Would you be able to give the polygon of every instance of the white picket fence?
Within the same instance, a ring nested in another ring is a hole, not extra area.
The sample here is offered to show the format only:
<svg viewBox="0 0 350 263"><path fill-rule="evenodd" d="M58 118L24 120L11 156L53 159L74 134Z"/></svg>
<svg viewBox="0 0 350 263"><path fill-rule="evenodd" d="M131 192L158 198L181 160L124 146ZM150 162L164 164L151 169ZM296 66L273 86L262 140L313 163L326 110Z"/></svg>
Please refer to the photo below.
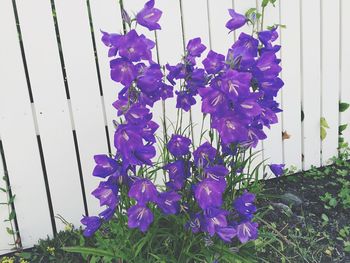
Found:
<svg viewBox="0 0 350 263"><path fill-rule="evenodd" d="M92 157L98 153L107 153L113 142L113 122L115 111L111 105L116 98L120 87L110 80L108 52L100 40L100 29L109 32L122 32L122 25L119 0L89 0L89 7L86 0L55 0L55 7L50 0L0 0L0 133L2 157L0 167L0 175L7 171L15 200L16 222L23 247L30 247L40 239L62 229L64 225L54 216L61 215L68 221L78 226L81 217L87 210L91 214L98 212L98 203L90 194L99 182L91 174L94 164ZM258 145L258 149L262 150L261 160L269 158L268 163L286 163L287 167L292 165L300 169L309 169L312 165L319 166L326 164L328 159L337 154L338 124L350 123L350 112L338 113L338 101L350 101L350 89L346 80L350 73L350 17L347 13L350 9L350 0L278 0L275 9L269 9L266 14L265 25L286 24L286 29L280 29L282 49L280 55L282 59L284 87L279 97L283 110L279 116L280 122L268 131L268 139ZM198 36L213 50L224 53L241 31L229 36L223 24L229 19L227 8L233 8L242 13L257 5L260 0L159 0L155 2L164 13L161 22L163 30L155 34L143 29L142 32L157 41L159 62L174 64L178 61L188 40ZM2 221L9 215L5 206L0 206L0 254L8 252L13 240L5 231L9 224ZM144 0L124 0L125 9L134 14L143 7ZM330 127L325 141L320 140L320 117L325 117ZM193 123L201 123L200 111L198 106L193 113ZM159 118L162 106L158 102L154 113ZM168 114L175 105L173 100L167 103ZM282 131L291 135L290 139L282 140ZM5 196L0 190L0 203L5 201ZM346 131L344 139L350 140L350 132ZM302 123L301 112L302 107L305 117ZM0 187L5 187L1 180Z"/></svg>

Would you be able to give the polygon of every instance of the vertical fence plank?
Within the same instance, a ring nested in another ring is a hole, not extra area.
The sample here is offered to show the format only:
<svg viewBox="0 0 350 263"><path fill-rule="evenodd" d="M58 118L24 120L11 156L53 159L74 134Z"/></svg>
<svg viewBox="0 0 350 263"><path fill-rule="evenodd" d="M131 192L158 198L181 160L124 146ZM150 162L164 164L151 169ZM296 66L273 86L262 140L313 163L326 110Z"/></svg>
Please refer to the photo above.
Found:
<svg viewBox="0 0 350 263"><path fill-rule="evenodd" d="M173 1L160 1L156 2L157 6L163 13L160 23L162 28L161 30L157 31L157 42L159 53L159 58L160 64L164 66L168 63L173 66L180 62L181 58L184 54L183 37L181 19L181 11L180 0L175 0ZM173 128L176 124L177 113L176 102L176 96L175 93L173 98L168 98L165 102L165 117L167 128L167 132L170 136L173 132ZM179 89L180 84L174 85L174 91ZM162 129L160 129L159 133L158 131L159 136L163 137L161 134ZM161 120L165 119L162 115Z"/></svg>
<svg viewBox="0 0 350 263"><path fill-rule="evenodd" d="M349 26L350 24L350 17L348 14L348 10L350 10L350 1L345 0L341 0L341 92L340 90L341 98L341 102L350 103L350 86L348 78L350 75L350 48L349 50L350 42ZM348 128L343 132L345 141L350 142L350 108L348 110L340 114L341 118L340 124L348 124Z"/></svg>
<svg viewBox="0 0 350 263"><path fill-rule="evenodd" d="M210 28L211 46L214 51L226 55L228 49L233 45L234 37L233 32L229 33L229 30L225 26L230 17L228 10L232 8L232 0L227 0L223 1L219 4L214 0L208 0L209 20Z"/></svg>
<svg viewBox="0 0 350 263"><path fill-rule="evenodd" d="M0 43L0 70L1 74L0 83L0 122L0 131L7 163L8 172L12 186L13 194L17 194L15 202L18 222L23 246L26 247L32 246L40 238L44 238L48 235L52 235L52 227L51 225L48 204L40 158L30 102L28 94L28 89L25 76L14 15L11 1L0 1L0 24L1 31L5 36Z"/></svg>
<svg viewBox="0 0 350 263"><path fill-rule="evenodd" d="M14 246L15 245L10 245L14 243L13 236L9 234L6 229L11 227L10 226L10 222L5 222L9 217L9 212L6 205L0 205L0 237L1 235L0 242L0 255L2 254L9 253ZM0 156L0 188L5 189L7 189L6 182L2 179L5 175L4 165L3 162L1 154ZM4 191L0 190L0 203L7 203L7 195ZM1 144L1 139L0 142Z"/></svg>
<svg viewBox="0 0 350 263"><path fill-rule="evenodd" d="M235 11L241 14L245 15L245 14L249 9L253 8L257 8L257 5L256 0L234 0L234 7ZM247 34L251 34L252 32L252 26L250 26L246 25L242 27L236 30L235 29L235 34L237 40L241 32L245 32Z"/></svg>
<svg viewBox="0 0 350 263"><path fill-rule="evenodd" d="M84 214L84 208L78 169L70 119L70 114L67 102L62 74L54 25L52 14L51 5L49 1L33 3L32 1L20 0L16 2L21 28L22 36L28 69L30 82L35 104L36 113L43 149L54 213L62 216L69 222L79 226L82 214ZM56 224L60 230L64 228L64 224L60 220L56 218Z"/></svg>
<svg viewBox="0 0 350 263"><path fill-rule="evenodd" d="M322 142L322 165L330 164L328 162L330 158L337 155L339 115L338 113L339 89L340 82L339 77L339 61L340 57L339 46L339 39L340 41L339 30L340 17L339 10L339 0L322 0L322 24L321 42L322 48L322 117L324 117L328 123L329 127L327 130L327 136Z"/></svg>
<svg viewBox="0 0 350 263"><path fill-rule="evenodd" d="M208 12L207 0L198 0L192 1L182 0L182 13L184 33L184 39L187 46L188 41L194 38L200 37L203 44L207 47L206 51L202 54L202 58L197 61L202 61L205 57L210 47L209 27ZM200 96L196 96L196 105L191 109L192 119L192 124L194 132L194 140L195 146L199 144L200 135L202 120L203 119L201 109ZM205 124L205 129L209 129L209 115ZM191 121L186 118L185 125ZM185 117L189 117L188 113ZM197 62L200 64L202 62Z"/></svg>
<svg viewBox="0 0 350 263"><path fill-rule="evenodd" d="M271 129L266 129L267 139L263 141L264 153L264 159L267 160L267 163L278 163L278 164L283 162L282 139L282 114L278 112L278 123L271 126ZM279 1L276 0L275 7L268 5L265 10L264 25L264 31L266 28L280 23ZM276 100L282 108L281 101L281 91L276 98ZM275 54L277 57L281 57L281 51ZM273 43L275 44L280 44L280 38Z"/></svg>
<svg viewBox="0 0 350 263"><path fill-rule="evenodd" d="M307 1L302 1L302 66L302 105L304 114L303 127L303 139L304 143L303 147L304 163L304 169L309 169L312 165L316 166L320 166L320 106L321 84L321 78L320 65L321 61L320 56L321 52L320 43L320 0L309 0Z"/></svg>
<svg viewBox="0 0 350 263"><path fill-rule="evenodd" d="M284 161L287 167L294 166L298 170L302 170L302 152L301 129L301 90L300 49L300 1L290 0L280 2L281 18L281 24L287 27L281 29L281 42L282 48L281 52L282 56L282 78L285 84L282 91L283 109L283 128L286 133L290 135L290 138L283 140L284 148Z"/></svg>
<svg viewBox="0 0 350 263"><path fill-rule="evenodd" d="M62 51L64 57L67 77L71 99L74 121L79 148L89 211L93 214L100 210L98 202L90 193L97 187L99 180L91 175L94 166L93 155L107 152L107 144L103 112L96 69L95 58L93 48L86 1L78 1L60 0L55 2L56 6L56 12L62 45Z"/></svg>
<svg viewBox="0 0 350 263"><path fill-rule="evenodd" d="M249 9L253 8L257 8L257 4L256 0L234 0L234 7L235 11L239 13L244 15ZM252 162L250 166L251 168L250 170L254 169L257 166L264 162L264 153L263 142L260 141L257 145L252 151L254 155ZM251 34L252 32L252 26L250 25L246 25L241 28L235 31L235 38L238 39L241 32L242 33L243 32L247 34ZM261 179L264 177L264 170L262 166L258 169L258 178Z"/></svg>
<svg viewBox="0 0 350 263"><path fill-rule="evenodd" d="M151 110L153 116L152 120L159 124L159 127L156 133L156 137L162 139L163 141L163 128L162 123L163 115L162 100L158 100L153 106ZM136 16L137 13L144 8L144 6L147 1L132 0L123 1L124 8L130 16ZM138 24L136 28L138 34L144 34L147 38L153 40L151 41L157 42L156 37L155 31L150 31L146 28ZM160 141L158 138L156 146L156 155L153 159L153 162L158 162L162 161L160 158L161 154ZM159 61L157 46L152 50L152 59L157 62ZM157 183L162 183L162 177L160 177L163 171L159 170L157 173ZM164 27L163 23L163 19L165 15L163 14L159 22L162 28ZM155 4L155 8L161 9L160 2L156 1ZM166 5L170 4L168 1Z"/></svg>
<svg viewBox="0 0 350 263"><path fill-rule="evenodd" d="M112 0L98 1L100 0L90 0L90 4L96 44L96 48L98 59L103 93L103 97L105 105L107 121L112 148L112 153L114 153L113 146L115 128L113 122L117 118L116 114L116 110L112 105L113 102L117 100L118 94L122 87L113 81L110 76L110 70L109 61L112 59L107 56L108 52L108 49L101 40L101 30L110 33L123 33L123 27L120 8L118 1Z"/></svg>

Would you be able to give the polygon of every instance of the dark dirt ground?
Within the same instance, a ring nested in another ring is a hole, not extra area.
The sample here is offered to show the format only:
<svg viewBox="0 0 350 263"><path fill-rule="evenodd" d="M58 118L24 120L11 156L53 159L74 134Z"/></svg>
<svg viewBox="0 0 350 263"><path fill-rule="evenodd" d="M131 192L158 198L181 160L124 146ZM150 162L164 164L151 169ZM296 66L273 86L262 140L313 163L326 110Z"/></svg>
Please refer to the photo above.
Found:
<svg viewBox="0 0 350 263"><path fill-rule="evenodd" d="M273 249L266 249L261 255L270 262L350 262L350 253L349 248L350 235L349 231L350 225L350 207L342 203L349 201L339 195L342 188L347 188L346 192L350 192L350 173L348 168L340 168L336 166L330 166L319 169L313 169L309 172L296 174L266 181L264 188L264 194L268 197L264 199L257 205L267 209L263 219L270 224L285 237L283 249L276 247L284 256L283 256ZM326 201L321 201L321 196L325 196L326 192L329 197Z"/></svg>

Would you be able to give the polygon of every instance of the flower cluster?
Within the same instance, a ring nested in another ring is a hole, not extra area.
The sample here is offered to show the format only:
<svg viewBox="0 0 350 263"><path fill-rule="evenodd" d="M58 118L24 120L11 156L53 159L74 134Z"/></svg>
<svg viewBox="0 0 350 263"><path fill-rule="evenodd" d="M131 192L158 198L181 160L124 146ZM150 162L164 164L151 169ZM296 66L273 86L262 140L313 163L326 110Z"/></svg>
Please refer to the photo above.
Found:
<svg viewBox="0 0 350 263"><path fill-rule="evenodd" d="M103 32L102 41L109 49L111 78L122 86L117 99L113 104L121 121L115 122L116 128L114 137L115 155L96 155L93 175L104 179L92 193L106 209L97 216L86 216L81 221L86 227L83 235L90 236L98 230L103 222L111 219L114 215L128 217L128 228L137 228L143 232L147 231L155 218L155 209L159 209L163 215L177 215L184 218L186 231L199 232L211 238L216 235L225 242L232 242L235 236L243 244L258 237L258 224L252 220L257 209L254 204L255 195L246 191L240 196L236 196L233 183L238 173L242 172L243 167L234 167L241 150L256 146L257 142L266 138L263 129L277 122L278 103L274 100L284 83L278 76L281 70L280 61L275 54L281 47L273 44L278 36L276 27L270 30L257 32L257 38L242 32L238 39L229 49L226 56L210 50L200 64L198 61L207 48L198 37L188 41L185 53L180 63L173 65L166 64L167 73L162 72L163 67L153 61L152 54L155 43L135 30L137 24L152 30L160 30L158 22L163 13L155 7L154 0L149 0L134 20L122 9L123 19L130 29L123 34L112 34ZM168 137L166 126L162 148L166 157L161 165L151 162L156 153L156 132L159 126L152 118L151 108L158 100L165 100L174 96L174 87L177 82L181 83L175 91L177 108L188 112L196 102L196 97L201 97L201 110L204 115L211 115L211 129L217 130L218 136L217 144L213 147L213 140L205 142L198 147L179 130ZM230 8L229 13L231 17L225 26L231 31L243 26L248 20ZM153 167L155 171L163 168L166 179L161 192L148 173ZM271 166L271 170L279 174L281 167Z"/></svg>

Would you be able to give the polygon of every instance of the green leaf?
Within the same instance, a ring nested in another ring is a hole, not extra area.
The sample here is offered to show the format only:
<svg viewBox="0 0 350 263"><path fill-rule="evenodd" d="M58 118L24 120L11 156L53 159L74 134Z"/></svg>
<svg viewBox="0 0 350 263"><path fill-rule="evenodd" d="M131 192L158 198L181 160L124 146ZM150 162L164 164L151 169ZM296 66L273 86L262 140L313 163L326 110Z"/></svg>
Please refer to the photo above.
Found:
<svg viewBox="0 0 350 263"><path fill-rule="evenodd" d="M346 129L348 124L342 124L344 125L339 125L339 130L338 128L339 132L339 135L342 135L342 132Z"/></svg>
<svg viewBox="0 0 350 263"><path fill-rule="evenodd" d="M265 8L267 6L270 1L268 0L263 0L261 6L261 7Z"/></svg>
<svg viewBox="0 0 350 263"><path fill-rule="evenodd" d="M6 227L6 230L8 234L13 235L14 235L14 231L8 227Z"/></svg>
<svg viewBox="0 0 350 263"><path fill-rule="evenodd" d="M16 195L14 195L9 199L8 204L12 204L14 201L16 197Z"/></svg>
<svg viewBox="0 0 350 263"><path fill-rule="evenodd" d="M114 253L101 249L85 247L62 247L63 250L67 252L75 253L86 254L97 256L115 257Z"/></svg>
<svg viewBox="0 0 350 263"><path fill-rule="evenodd" d="M31 253L27 252L22 252L18 255L22 258L25 259L31 259L31 255L32 257Z"/></svg>
<svg viewBox="0 0 350 263"><path fill-rule="evenodd" d="M339 105L339 112L343 112L347 110L349 108L350 104L344 102L340 102Z"/></svg>
<svg viewBox="0 0 350 263"><path fill-rule="evenodd" d="M327 133L324 127L321 127L320 130L320 136L322 141L326 138L327 134Z"/></svg>
<svg viewBox="0 0 350 263"><path fill-rule="evenodd" d="M329 205L333 207L333 208L336 207L337 203L338 203L336 199L335 198L331 198L329 201Z"/></svg>
<svg viewBox="0 0 350 263"><path fill-rule="evenodd" d="M16 214L14 210L12 210L9 216L9 221L13 220L16 216Z"/></svg>
<svg viewBox="0 0 350 263"><path fill-rule="evenodd" d="M321 117L320 122L321 123L321 127L328 128L330 128L325 118L323 117Z"/></svg>
<svg viewBox="0 0 350 263"><path fill-rule="evenodd" d="M329 222L329 219L327 215L326 214L322 214L321 217L325 222Z"/></svg>
<svg viewBox="0 0 350 263"><path fill-rule="evenodd" d="M0 187L0 191L5 192L6 194L7 190L5 189Z"/></svg>

